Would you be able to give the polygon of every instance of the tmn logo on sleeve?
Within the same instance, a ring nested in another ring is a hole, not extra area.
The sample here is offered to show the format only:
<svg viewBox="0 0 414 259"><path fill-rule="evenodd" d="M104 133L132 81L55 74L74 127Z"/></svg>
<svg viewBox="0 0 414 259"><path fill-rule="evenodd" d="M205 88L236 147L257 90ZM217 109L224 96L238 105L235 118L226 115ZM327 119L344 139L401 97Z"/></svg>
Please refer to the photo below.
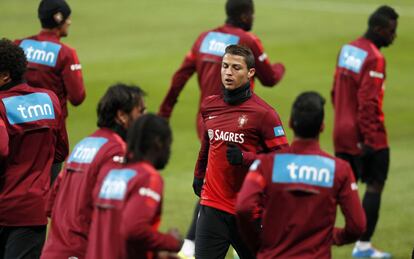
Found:
<svg viewBox="0 0 414 259"><path fill-rule="evenodd" d="M99 198L103 199L122 200L124 199L127 190L128 182L138 173L134 170L130 169L112 169L105 178L100 190Z"/></svg>
<svg viewBox="0 0 414 259"><path fill-rule="evenodd" d="M361 49L351 45L345 45L341 50L340 56L339 57L338 66L352 71L356 73L359 73L365 60L367 56L367 52Z"/></svg>
<svg viewBox="0 0 414 259"><path fill-rule="evenodd" d="M17 124L30 122L47 119L55 119L55 114L53 104L51 99L49 95L45 93L33 93L25 95L3 98L2 101L5 107L8 120L10 124Z"/></svg>
<svg viewBox="0 0 414 259"><path fill-rule="evenodd" d="M100 137L87 137L78 143L75 147L70 156L68 160L68 163L74 162L77 163L91 163L100 149L108 140L108 139Z"/></svg>
<svg viewBox="0 0 414 259"><path fill-rule="evenodd" d="M278 126L273 128L274 134L276 137L284 136L285 134L285 133L282 126Z"/></svg>
<svg viewBox="0 0 414 259"><path fill-rule="evenodd" d="M61 47L61 45L55 43L43 41L42 42L34 40L27 39L20 42L20 46L24 51L28 61L29 62L40 64L52 67L55 67L57 60Z"/></svg>
<svg viewBox="0 0 414 259"><path fill-rule="evenodd" d="M229 45L237 44L238 43L240 38L239 37L235 35L218 32L209 32L203 40L201 45L200 48L200 52L203 53L214 55L222 57L223 56L225 52L225 48Z"/></svg>
<svg viewBox="0 0 414 259"><path fill-rule="evenodd" d="M335 161L329 158L316 155L303 155L285 154L275 155L275 158L273 168L272 181L276 183L299 183L328 188L333 186L335 174Z"/></svg>

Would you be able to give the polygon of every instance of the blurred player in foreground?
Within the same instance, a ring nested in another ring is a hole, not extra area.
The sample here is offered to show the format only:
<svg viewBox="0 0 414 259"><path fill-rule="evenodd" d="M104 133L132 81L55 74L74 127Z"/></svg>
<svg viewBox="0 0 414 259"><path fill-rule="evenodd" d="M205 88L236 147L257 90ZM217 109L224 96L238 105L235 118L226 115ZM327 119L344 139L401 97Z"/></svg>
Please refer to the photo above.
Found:
<svg viewBox="0 0 414 259"><path fill-rule="evenodd" d="M325 100L318 94L314 92L305 92L297 97L293 105L290 121L290 126L293 130L295 135L294 140L290 147L276 154L261 155L252 165L238 196L236 209L240 228L244 238L259 258L290 258L313 259L331 258L331 245L341 245L355 241L360 237L365 228L365 216L358 195L357 186L351 169L348 163L332 156L321 150L319 144L319 134L323 131L324 106ZM345 228L334 228L338 203L345 217ZM259 208L263 208L261 220L257 220L255 216Z"/></svg>

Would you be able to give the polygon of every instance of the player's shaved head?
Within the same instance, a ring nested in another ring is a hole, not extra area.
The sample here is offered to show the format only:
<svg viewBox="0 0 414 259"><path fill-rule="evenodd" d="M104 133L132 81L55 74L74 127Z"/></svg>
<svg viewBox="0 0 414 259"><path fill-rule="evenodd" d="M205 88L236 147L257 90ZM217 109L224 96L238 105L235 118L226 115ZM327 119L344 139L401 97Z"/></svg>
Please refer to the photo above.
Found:
<svg viewBox="0 0 414 259"><path fill-rule="evenodd" d="M397 20L399 16L395 10L391 7L386 5L382 5L384 6L380 6L374 13L373 12L369 18L368 22L369 28L373 28L377 26L384 27L390 26L389 25L390 20Z"/></svg>
<svg viewBox="0 0 414 259"><path fill-rule="evenodd" d="M298 97L297 97L293 104L291 113L290 124L296 136L303 138L317 138L320 132L324 118L324 108L325 100L319 93L312 91L301 93Z"/></svg>
<svg viewBox="0 0 414 259"><path fill-rule="evenodd" d="M241 28L245 30L246 31L250 31L252 27L253 23L254 4L252 0L227 0L225 8L227 16L227 21L225 22Z"/></svg>

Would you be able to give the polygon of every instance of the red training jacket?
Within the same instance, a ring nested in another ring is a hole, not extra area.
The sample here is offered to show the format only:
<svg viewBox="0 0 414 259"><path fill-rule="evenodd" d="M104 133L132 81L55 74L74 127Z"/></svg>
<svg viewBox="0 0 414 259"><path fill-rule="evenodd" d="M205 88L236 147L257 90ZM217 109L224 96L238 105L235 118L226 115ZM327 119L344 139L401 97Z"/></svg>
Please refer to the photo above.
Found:
<svg viewBox="0 0 414 259"><path fill-rule="evenodd" d="M291 147L279 153L262 155L252 165L237 199L237 216L240 230L243 236L257 253L257 258L316 259L331 258L331 245L341 245L355 241L362 235L365 229L365 215L358 196L357 186L350 166L345 162L322 151L317 140L297 140L292 143ZM338 203L345 217L345 228L334 228ZM251 221L258 206L263 208L262 221L262 229L256 228L257 222Z"/></svg>
<svg viewBox="0 0 414 259"><path fill-rule="evenodd" d="M224 211L228 213L235 214L235 207L236 197L250 165L254 160L257 153L269 152L287 146L288 142L281 122L278 115L274 109L253 93L251 97L243 103L236 105L230 105L224 102L222 96L211 96L205 99L201 108L201 112L206 130L195 169L195 178L204 178L205 182L202 189L201 196L201 204L215 208ZM226 158L227 143L234 143L238 145L243 152L243 164L239 166L234 166L229 164Z"/></svg>
<svg viewBox="0 0 414 259"><path fill-rule="evenodd" d="M49 230L48 238L42 252L41 259L54 258L65 258L76 257L80 259L85 257L88 240L87 239L91 222L93 207L93 191L96 184L98 173L105 163L115 162L125 155L126 149L126 144L118 134L112 130L107 128L101 128L79 142L74 148L65 165L63 170L54 185L54 189L51 194L49 202L49 211L52 211L51 223Z"/></svg>
<svg viewBox="0 0 414 259"><path fill-rule="evenodd" d="M332 91L332 102L335 110L334 119L334 144L335 152L357 155L361 154L362 143L370 146L376 150L388 148L387 135L384 123L384 114L382 108L385 86L384 82L386 77L385 68L385 59L378 49L372 42L362 37L348 44L343 46L339 54Z"/></svg>
<svg viewBox="0 0 414 259"><path fill-rule="evenodd" d="M159 233L157 229L160 223L163 194L163 181L160 175L153 166L145 162L126 164L124 167L105 166L99 173L105 175L96 200L90 233L86 258L114 259L132 258L153 259L153 251L167 251L178 252L180 249L180 241L168 234Z"/></svg>
<svg viewBox="0 0 414 259"><path fill-rule="evenodd" d="M0 88L0 121L4 122L8 134L2 133L0 141L8 143L8 152L4 152L4 156L0 158L0 226L26 226L47 225L47 218L45 212L46 198L50 183L50 171L53 162L63 162L68 152L68 147L66 131L62 130L64 123L58 98L53 92L46 89L31 87L25 83L10 83Z"/></svg>

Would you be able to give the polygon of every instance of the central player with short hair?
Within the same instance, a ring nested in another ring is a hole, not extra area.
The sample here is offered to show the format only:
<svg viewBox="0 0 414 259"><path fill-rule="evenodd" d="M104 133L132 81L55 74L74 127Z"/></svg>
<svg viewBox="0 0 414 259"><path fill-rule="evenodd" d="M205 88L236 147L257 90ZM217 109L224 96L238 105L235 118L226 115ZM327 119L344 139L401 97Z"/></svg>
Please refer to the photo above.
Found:
<svg viewBox="0 0 414 259"><path fill-rule="evenodd" d="M250 80L255 74L255 64L254 57L250 49L239 45L231 45L226 48L222 61L221 74L223 95L214 95L205 99L201 107L201 112L205 128L205 132L196 167L193 187L196 194L201 196L201 207L196 230L196 258L224 258L231 243L241 258L255 258L242 241L238 232L235 219L235 199L250 165L255 158L256 153L268 152L286 147L288 143L279 117L275 110L251 91Z"/></svg>

